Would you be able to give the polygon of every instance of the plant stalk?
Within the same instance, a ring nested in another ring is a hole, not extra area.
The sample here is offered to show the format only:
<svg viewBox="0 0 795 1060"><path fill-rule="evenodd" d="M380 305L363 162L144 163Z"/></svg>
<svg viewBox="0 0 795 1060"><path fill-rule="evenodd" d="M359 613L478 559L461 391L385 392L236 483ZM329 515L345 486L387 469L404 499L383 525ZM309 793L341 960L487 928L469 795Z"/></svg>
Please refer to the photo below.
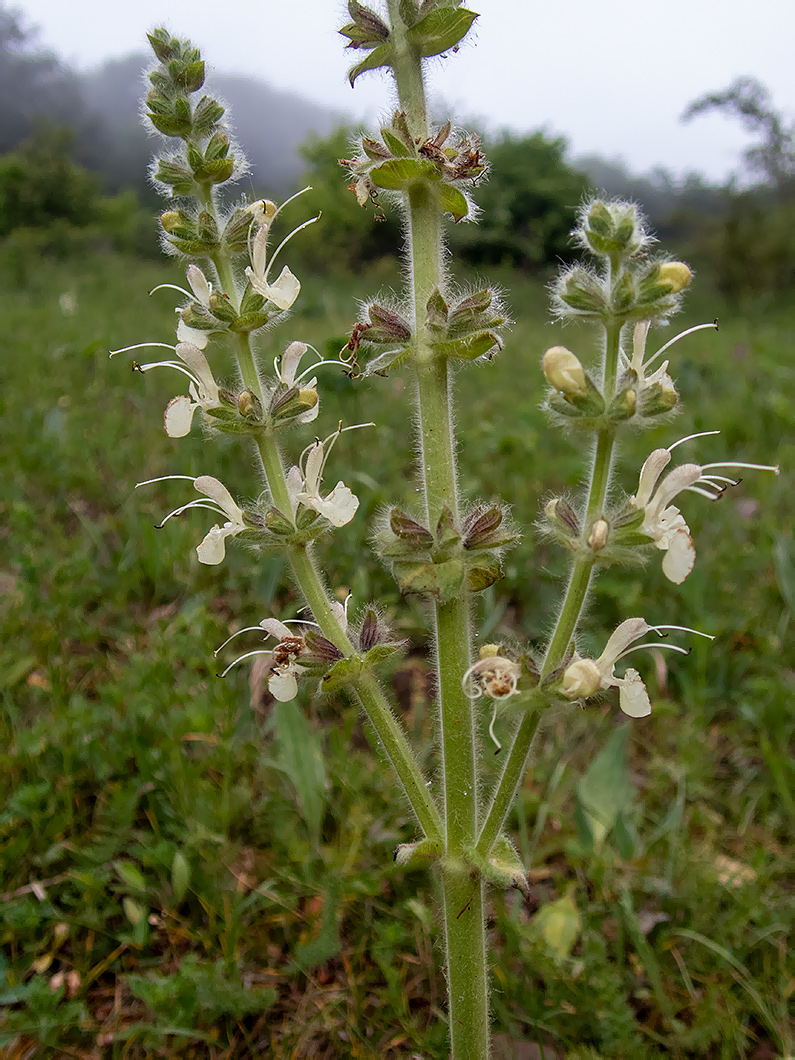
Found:
<svg viewBox="0 0 795 1060"><path fill-rule="evenodd" d="M465 693L461 682L471 660L470 604L466 597L435 605L435 637L445 848L440 880L442 895L451 1051L452 1060L487 1060L489 1053L488 975L483 880L464 859L476 840L478 805L475 720L473 702ZM442 211L434 189L418 183L408 192L408 259L413 307L420 449L420 471L429 529L433 530L445 506L458 521L456 448L452 419L451 370L447 359L436 356L425 327L425 311L430 294L443 283L441 223ZM428 135L427 111L420 54L408 43L399 0L389 0L390 38L395 52L394 71L399 99L413 137L420 141Z"/></svg>

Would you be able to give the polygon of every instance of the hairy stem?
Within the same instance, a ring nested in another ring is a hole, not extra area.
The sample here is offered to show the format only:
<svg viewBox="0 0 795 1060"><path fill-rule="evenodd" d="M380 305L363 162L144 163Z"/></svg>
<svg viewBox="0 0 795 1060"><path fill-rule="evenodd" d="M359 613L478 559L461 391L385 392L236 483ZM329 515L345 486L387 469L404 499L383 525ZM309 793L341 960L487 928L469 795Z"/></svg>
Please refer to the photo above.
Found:
<svg viewBox="0 0 795 1060"><path fill-rule="evenodd" d="M483 882L464 860L465 852L475 846L478 804L474 704L463 691L462 680L471 659L470 609L466 597L435 605L435 637L445 845L441 882L452 1059L457 1060L487 1060L489 1054L488 979ZM444 507L458 520L456 448L452 420L451 372L448 360L435 355L425 325L426 304L435 287L443 287L441 210L435 188L417 182L407 194L409 233L407 250L414 315L413 327L419 413L420 471L429 528L433 531ZM416 142L428 136L428 122L420 54L408 43L399 0L389 0L390 38L395 52L394 71L400 104Z"/></svg>
<svg viewBox="0 0 795 1060"><path fill-rule="evenodd" d="M503 827L527 768L527 762L541 718L541 712L535 712L524 717L518 728L504 765L503 772L495 788L487 815L478 839L477 848L480 855L487 856ZM552 673L565 657L574 634L585 602L595 563L595 554L582 555L575 561L556 625L548 646L541 672L542 679ZM585 521L590 521L602 513L608 490L615 440L614 430L606 429L598 433L592 461ZM605 364L605 398L609 401L612 396L616 381L621 324L607 325Z"/></svg>

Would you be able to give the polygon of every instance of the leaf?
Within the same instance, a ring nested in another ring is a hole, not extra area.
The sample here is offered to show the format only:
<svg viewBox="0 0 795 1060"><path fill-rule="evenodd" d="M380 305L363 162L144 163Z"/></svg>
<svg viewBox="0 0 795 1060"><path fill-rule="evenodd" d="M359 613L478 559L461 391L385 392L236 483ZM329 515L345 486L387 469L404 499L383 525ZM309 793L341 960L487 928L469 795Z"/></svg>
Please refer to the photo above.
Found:
<svg viewBox="0 0 795 1060"><path fill-rule="evenodd" d="M577 785L577 799L578 807L592 839L594 849L598 849L615 824L619 815L625 813L631 806L634 795L634 789L629 779L626 760L626 751L630 725L623 724L618 727Z"/></svg>
<svg viewBox="0 0 795 1060"><path fill-rule="evenodd" d="M319 837L326 800L326 771L319 738L309 725L303 713L296 702L277 703L274 709L274 733L277 750L277 763L293 783L304 811L304 818L311 835L316 841Z"/></svg>
<svg viewBox="0 0 795 1060"><path fill-rule="evenodd" d="M366 377L376 374L385 372L390 368L396 369L403 366L411 351L405 348L398 348L386 352L377 356L369 361L363 374Z"/></svg>
<svg viewBox="0 0 795 1060"><path fill-rule="evenodd" d="M533 933L543 940L557 962L562 962L569 957L581 930L581 917L572 896L572 887L564 896L541 907L531 922Z"/></svg>
<svg viewBox="0 0 795 1060"><path fill-rule="evenodd" d="M342 889L342 876L338 871L329 874L326 892L323 898L320 930L318 936L310 942L298 946L295 952L293 967L304 971L321 965L336 955L340 949L338 914Z"/></svg>
<svg viewBox="0 0 795 1060"><path fill-rule="evenodd" d="M147 886L146 879L138 867L131 862L118 860L114 862L114 867L126 885L132 890L136 892L142 893L146 892Z"/></svg>
<svg viewBox="0 0 795 1060"><path fill-rule="evenodd" d="M390 129L385 127L381 130L384 143L389 149L392 155L400 157L410 157L414 154L413 150L404 143L402 139L393 133Z"/></svg>
<svg viewBox="0 0 795 1060"><path fill-rule="evenodd" d="M434 349L440 356L454 357L466 360L473 360L486 354L496 346L502 348L499 338L492 332L484 332L479 334L460 339L433 344Z"/></svg>
<svg viewBox="0 0 795 1060"><path fill-rule="evenodd" d="M392 59L392 50L390 44L381 44L375 48L359 63L352 67L348 74L349 81L352 87L357 77L364 72L382 67L391 65Z"/></svg>
<svg viewBox="0 0 795 1060"><path fill-rule="evenodd" d="M175 905L179 905L183 900L187 891L190 880L190 864L182 851L177 850L172 861L171 876L171 883L174 897Z"/></svg>
<svg viewBox="0 0 795 1060"><path fill-rule="evenodd" d="M440 202L443 210L451 213L455 222L457 223L467 217L469 210L469 203L466 196L457 188L449 184L442 184L440 188Z"/></svg>
<svg viewBox="0 0 795 1060"><path fill-rule="evenodd" d="M477 14L464 8L456 8L445 6L431 11L418 23L407 30L406 38L409 43L419 48L421 57L428 57L442 53L456 46L464 37L477 17Z"/></svg>
<svg viewBox="0 0 795 1060"><path fill-rule="evenodd" d="M390 190L405 190L413 183L420 180L438 182L441 176L437 166L432 162L426 159L410 159L392 159L371 170L369 175L374 184L379 187Z"/></svg>
<svg viewBox="0 0 795 1060"><path fill-rule="evenodd" d="M349 658L340 659L327 671L322 681L322 692L330 693L355 682L358 678L362 669L362 660L354 656Z"/></svg>

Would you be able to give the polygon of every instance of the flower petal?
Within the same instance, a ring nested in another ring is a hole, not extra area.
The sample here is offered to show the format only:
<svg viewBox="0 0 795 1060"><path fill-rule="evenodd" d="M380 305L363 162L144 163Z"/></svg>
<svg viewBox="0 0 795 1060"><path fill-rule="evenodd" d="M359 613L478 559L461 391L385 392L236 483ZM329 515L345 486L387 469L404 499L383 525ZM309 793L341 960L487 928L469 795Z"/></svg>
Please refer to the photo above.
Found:
<svg viewBox="0 0 795 1060"><path fill-rule="evenodd" d="M205 355L200 348L189 342L179 342L176 347L176 353L196 376L201 386L203 400L210 402L218 403L219 399L217 386Z"/></svg>
<svg viewBox="0 0 795 1060"><path fill-rule="evenodd" d="M277 671L271 674L268 680L268 687L271 694L280 702L288 702L294 699L297 694L297 682L294 674L291 669L284 672Z"/></svg>
<svg viewBox="0 0 795 1060"><path fill-rule="evenodd" d="M187 279L196 300L206 307L209 307L209 301L212 288L201 269L192 263L187 270Z"/></svg>
<svg viewBox="0 0 795 1060"><path fill-rule="evenodd" d="M306 493L319 499L319 487L323 468L324 454L324 447L322 442L316 441L312 446L309 451L306 458L304 480Z"/></svg>
<svg viewBox="0 0 795 1060"><path fill-rule="evenodd" d="M625 620L620 624L609 638L604 650L597 663L601 671L608 670L611 675L616 661L629 647L633 643L644 636L650 627L642 617L636 617Z"/></svg>
<svg viewBox="0 0 795 1060"><path fill-rule="evenodd" d="M276 619L271 618L261 620L260 625L266 632L277 640L280 641L286 638L292 638L294 635L285 624Z"/></svg>
<svg viewBox="0 0 795 1060"><path fill-rule="evenodd" d="M189 435L194 413L199 405L191 401L189 397L183 395L173 398L166 407L164 425L167 435L172 438L180 438Z"/></svg>
<svg viewBox="0 0 795 1060"><path fill-rule="evenodd" d="M696 552L692 538L687 530L683 529L678 531L671 537L669 547L663 559L662 568L666 577L675 584L682 584L693 570L696 557Z"/></svg>
<svg viewBox="0 0 795 1060"><path fill-rule="evenodd" d="M177 337L180 342L184 342L191 343L200 349L204 349L207 345L209 340L209 334L204 331L190 327L180 319L177 326Z"/></svg>
<svg viewBox="0 0 795 1060"><path fill-rule="evenodd" d="M225 557L225 540L231 531L226 527L222 528L215 524L196 549L199 561L207 565L219 565Z"/></svg>
<svg viewBox="0 0 795 1060"><path fill-rule="evenodd" d="M326 498L322 499L320 503L316 505L316 509L333 525L338 527L345 525L352 520L359 506L359 500L341 480Z"/></svg>
<svg viewBox="0 0 795 1060"><path fill-rule="evenodd" d="M278 309L285 310L291 307L300 293L301 285L297 278L292 274L288 267L284 266L277 280L272 285L266 285L266 297L276 305Z"/></svg>
<svg viewBox="0 0 795 1060"><path fill-rule="evenodd" d="M306 344L298 341L293 341L287 348L282 356L280 364L280 377L282 382L289 387L293 385L300 360L306 352L308 348Z"/></svg>
<svg viewBox="0 0 795 1060"><path fill-rule="evenodd" d="M622 678L618 680L620 709L628 716L634 718L647 717L651 712L651 703L645 686L638 672L630 667Z"/></svg>
<svg viewBox="0 0 795 1060"><path fill-rule="evenodd" d="M640 473L638 489L633 501L636 508L644 508L648 505L651 497L660 475L671 459L671 453L666 449L657 449L651 453L644 463Z"/></svg>
<svg viewBox="0 0 795 1060"><path fill-rule="evenodd" d="M228 516L231 522L241 529L245 526L242 509L236 504L227 488L216 478L212 476L204 475L195 479L193 484L197 491L218 504Z"/></svg>

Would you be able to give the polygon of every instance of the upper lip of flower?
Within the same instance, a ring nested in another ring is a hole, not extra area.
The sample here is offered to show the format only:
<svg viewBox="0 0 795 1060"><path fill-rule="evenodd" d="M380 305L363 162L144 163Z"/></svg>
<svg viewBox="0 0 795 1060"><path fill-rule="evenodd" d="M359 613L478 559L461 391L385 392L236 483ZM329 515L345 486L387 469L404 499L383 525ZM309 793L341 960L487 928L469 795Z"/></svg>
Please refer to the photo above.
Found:
<svg viewBox="0 0 795 1060"><path fill-rule="evenodd" d="M192 508L204 508L226 517L223 526L214 525L196 549L200 562L212 565L220 563L225 555L225 539L247 529L245 514L234 500L226 487L215 477L206 475L195 478L185 475L163 476L137 483L135 488L156 482L175 479L191 481L198 492L204 496L180 506L171 512L158 524L158 528L162 528L168 520Z"/></svg>

